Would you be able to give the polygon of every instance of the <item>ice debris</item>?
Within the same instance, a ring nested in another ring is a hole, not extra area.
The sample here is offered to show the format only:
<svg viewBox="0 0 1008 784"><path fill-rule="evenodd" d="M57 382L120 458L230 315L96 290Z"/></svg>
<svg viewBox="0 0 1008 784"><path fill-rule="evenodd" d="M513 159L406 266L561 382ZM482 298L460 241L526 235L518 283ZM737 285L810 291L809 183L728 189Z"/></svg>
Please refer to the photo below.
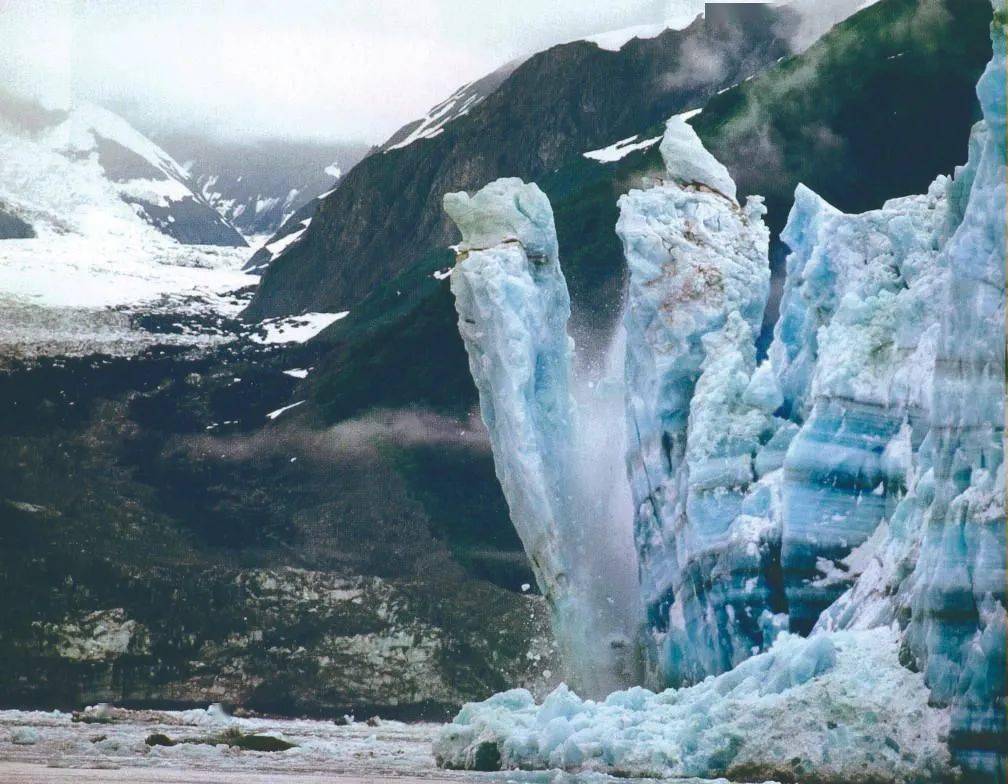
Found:
<svg viewBox="0 0 1008 784"><path fill-rule="evenodd" d="M899 664L899 634L887 628L804 637L783 633L768 652L752 657L733 670L690 687L655 693L639 687L611 694L602 702L583 700L562 684L539 705L527 690L515 689L463 707L453 723L443 727L434 745L435 758L444 768L473 768L477 756L497 759L499 768L545 769L604 772L622 777L727 777L732 780L775 780L848 784L881 781L920 783L945 780L953 771L946 745L949 711L929 707L922 677Z"/></svg>

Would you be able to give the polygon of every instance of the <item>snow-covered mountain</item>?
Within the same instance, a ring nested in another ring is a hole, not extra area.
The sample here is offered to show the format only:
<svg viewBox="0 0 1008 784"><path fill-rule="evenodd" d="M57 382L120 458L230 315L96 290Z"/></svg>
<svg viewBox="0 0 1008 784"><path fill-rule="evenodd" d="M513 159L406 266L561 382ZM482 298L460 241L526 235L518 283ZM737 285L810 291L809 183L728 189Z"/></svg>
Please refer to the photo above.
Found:
<svg viewBox="0 0 1008 784"><path fill-rule="evenodd" d="M245 141L210 138L192 133L157 133L151 129L151 135L182 164L201 196L246 237L271 236L296 212L335 187L340 177L368 153L369 147L362 143L336 143L271 139Z"/></svg>
<svg viewBox="0 0 1008 784"><path fill-rule="evenodd" d="M4 237L65 234L99 237L160 234L184 244L245 246L241 234L198 194L189 175L174 158L116 114L93 104L82 104L68 111L49 111L19 99L0 95L0 209L4 216L0 226L7 226Z"/></svg>
<svg viewBox="0 0 1008 784"><path fill-rule="evenodd" d="M424 117L408 123L393 134L379 149L384 152L409 146L417 140L433 138L442 133L447 124L467 114L498 88L526 58L518 58L502 66L484 77L462 86L447 98L431 108Z"/></svg>

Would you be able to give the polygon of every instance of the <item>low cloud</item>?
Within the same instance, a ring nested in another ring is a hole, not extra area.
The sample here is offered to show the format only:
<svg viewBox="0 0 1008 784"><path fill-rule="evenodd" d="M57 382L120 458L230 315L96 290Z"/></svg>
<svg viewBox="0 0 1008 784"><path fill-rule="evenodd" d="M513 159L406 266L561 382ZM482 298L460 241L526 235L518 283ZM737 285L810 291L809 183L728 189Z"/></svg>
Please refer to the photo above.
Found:
<svg viewBox="0 0 1008 784"><path fill-rule="evenodd" d="M298 426L292 427L274 426L247 436L202 436L185 440L188 447L202 453L213 454L225 459L245 461L267 458L278 453L299 455L323 462L347 457L377 454L381 448L390 445L402 447L427 446L447 446L489 451L488 432L479 417L473 412L465 421L418 409L412 410L379 410L340 423L329 428L315 430Z"/></svg>
<svg viewBox="0 0 1008 784"><path fill-rule="evenodd" d="M141 126L202 132L227 137L279 136L382 141L403 124L422 115L465 82L480 77L512 59L573 38L696 12L697 0L513 0L507 4L486 0L340 0L0 0L0 84L60 109L85 99L107 104Z"/></svg>

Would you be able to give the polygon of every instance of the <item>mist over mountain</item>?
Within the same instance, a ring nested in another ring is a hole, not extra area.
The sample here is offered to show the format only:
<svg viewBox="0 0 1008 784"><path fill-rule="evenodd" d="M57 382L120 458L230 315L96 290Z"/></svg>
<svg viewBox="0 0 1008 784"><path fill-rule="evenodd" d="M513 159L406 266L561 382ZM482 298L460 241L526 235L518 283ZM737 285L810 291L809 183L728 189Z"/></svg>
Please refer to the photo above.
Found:
<svg viewBox="0 0 1008 784"><path fill-rule="evenodd" d="M153 137L178 160L193 180L200 195L246 236L272 235L297 211L322 194L335 188L340 177L368 153L370 147L362 143L330 143L277 139L241 141L199 136L191 133L154 133Z"/></svg>

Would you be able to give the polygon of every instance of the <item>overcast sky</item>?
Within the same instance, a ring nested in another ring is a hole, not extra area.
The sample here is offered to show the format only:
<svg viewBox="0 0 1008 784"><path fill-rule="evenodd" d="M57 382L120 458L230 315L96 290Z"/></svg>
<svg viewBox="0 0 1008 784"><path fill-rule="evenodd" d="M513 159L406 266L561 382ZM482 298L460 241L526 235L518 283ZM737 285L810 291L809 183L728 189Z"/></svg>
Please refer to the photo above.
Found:
<svg viewBox="0 0 1008 784"><path fill-rule="evenodd" d="M0 0L0 83L60 106L91 99L125 112L140 124L204 130L224 136L285 136L378 142L462 85L517 56L592 33L667 20L684 24L702 10L703 0Z"/></svg>

